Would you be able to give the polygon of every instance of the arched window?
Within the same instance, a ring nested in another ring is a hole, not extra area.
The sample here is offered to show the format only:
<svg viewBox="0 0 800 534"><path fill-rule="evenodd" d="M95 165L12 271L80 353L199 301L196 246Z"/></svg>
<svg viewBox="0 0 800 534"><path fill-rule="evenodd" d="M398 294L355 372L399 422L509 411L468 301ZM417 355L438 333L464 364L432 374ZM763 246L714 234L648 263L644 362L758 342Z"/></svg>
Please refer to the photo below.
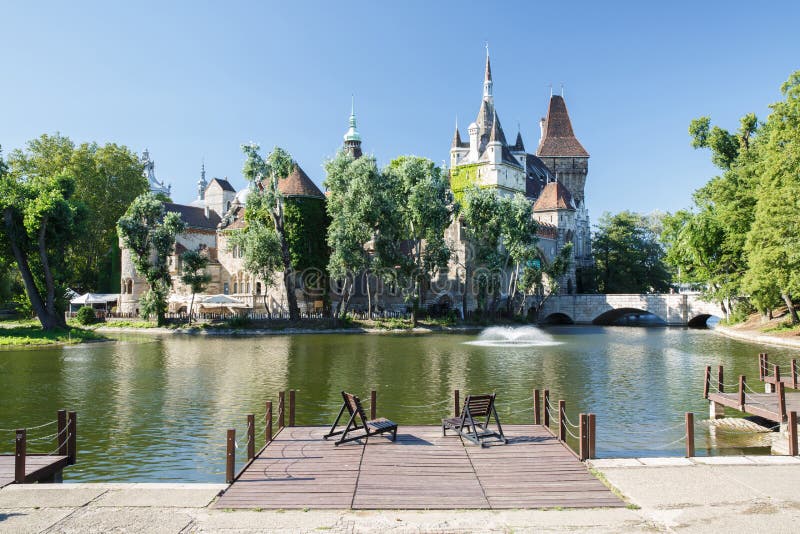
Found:
<svg viewBox="0 0 800 534"><path fill-rule="evenodd" d="M261 283L259 282L257 282L255 288L256 286L256 294L259 295L261 294Z"/></svg>
<svg viewBox="0 0 800 534"><path fill-rule="evenodd" d="M126 283L126 293L131 294L132 294L132 280L130 279L128 279Z"/></svg>
<svg viewBox="0 0 800 534"><path fill-rule="evenodd" d="M234 282L233 285L233 293L236 294L237 292L238 286L237 282Z"/></svg>

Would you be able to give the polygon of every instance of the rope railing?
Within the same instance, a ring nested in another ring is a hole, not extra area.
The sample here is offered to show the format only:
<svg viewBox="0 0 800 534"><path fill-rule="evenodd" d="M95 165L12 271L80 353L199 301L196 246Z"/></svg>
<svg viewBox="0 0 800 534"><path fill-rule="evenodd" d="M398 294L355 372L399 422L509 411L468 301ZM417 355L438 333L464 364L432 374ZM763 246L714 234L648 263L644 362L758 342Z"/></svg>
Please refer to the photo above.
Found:
<svg viewBox="0 0 800 534"><path fill-rule="evenodd" d="M32 456L57 456L64 457L52 466L57 470L55 476L60 477L60 471L66 465L72 465L76 462L77 450L76 430L77 426L77 416L75 412L68 412L64 410L58 410L56 420L29 428L22 428L14 429L15 436L14 441L15 445L14 460L14 482L19 483L33 482L38 481L37 475L30 475L35 478L30 478L26 470L27 457ZM29 445L38 446L55 440L55 448L45 453L29 452ZM28 438L28 431L33 430L40 430L51 426L57 424L56 432L46 435Z"/></svg>

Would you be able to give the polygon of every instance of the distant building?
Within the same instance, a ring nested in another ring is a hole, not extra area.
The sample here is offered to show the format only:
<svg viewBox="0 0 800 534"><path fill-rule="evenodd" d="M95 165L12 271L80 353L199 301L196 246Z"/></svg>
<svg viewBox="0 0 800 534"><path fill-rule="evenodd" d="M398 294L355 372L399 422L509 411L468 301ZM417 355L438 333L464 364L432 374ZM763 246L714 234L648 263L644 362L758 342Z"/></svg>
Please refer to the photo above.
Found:
<svg viewBox="0 0 800 534"><path fill-rule="evenodd" d="M507 141L494 101L490 59L487 52L482 98L477 117L467 128L468 137L463 141L457 124L450 148L450 172L451 188L458 199L469 186L494 189L502 196L521 194L534 203L534 216L540 224L539 247L545 261L552 261L566 243L573 243L573 260L571 270L562 281L560 290L570 293L577 291L576 268L591 265L590 231L588 211L585 204L584 188L588 169L589 154L575 137L564 99L558 95L551 95L547 117L540 120L541 136L536 154L527 153L519 131L513 144ZM450 229L451 237L462 235L459 227Z"/></svg>
<svg viewBox="0 0 800 534"><path fill-rule="evenodd" d="M154 193L161 193L169 197L171 193L171 185L167 185L164 181L159 181L156 177L154 168L155 168L154 161L150 159L149 151L145 149L142 155L141 160L144 166L144 175L147 177L150 191Z"/></svg>

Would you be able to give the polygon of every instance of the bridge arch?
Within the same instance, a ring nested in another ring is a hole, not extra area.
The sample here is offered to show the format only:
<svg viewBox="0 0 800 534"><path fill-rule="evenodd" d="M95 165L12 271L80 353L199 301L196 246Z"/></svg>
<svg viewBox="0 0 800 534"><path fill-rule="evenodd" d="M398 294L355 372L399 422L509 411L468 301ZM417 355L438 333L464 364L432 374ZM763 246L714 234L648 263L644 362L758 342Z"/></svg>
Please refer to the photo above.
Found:
<svg viewBox="0 0 800 534"><path fill-rule="evenodd" d="M666 320L658 315L648 311L636 308L622 307L605 311L592 320L592 324L597 325L616 325L628 323L633 324L648 324L661 326L667 324ZM621 321L625 318L631 318L631 320L625 321Z"/></svg>
<svg viewBox="0 0 800 534"><path fill-rule="evenodd" d="M699 328L703 328L708 326L709 319L714 318L718 320L722 319L716 315L707 313L702 313L690 318L687 323L688 327Z"/></svg>
<svg viewBox="0 0 800 534"><path fill-rule="evenodd" d="M555 312L557 313L552 313L546 316L542 322L542 324L557 325L568 325L575 324L574 320L567 313Z"/></svg>

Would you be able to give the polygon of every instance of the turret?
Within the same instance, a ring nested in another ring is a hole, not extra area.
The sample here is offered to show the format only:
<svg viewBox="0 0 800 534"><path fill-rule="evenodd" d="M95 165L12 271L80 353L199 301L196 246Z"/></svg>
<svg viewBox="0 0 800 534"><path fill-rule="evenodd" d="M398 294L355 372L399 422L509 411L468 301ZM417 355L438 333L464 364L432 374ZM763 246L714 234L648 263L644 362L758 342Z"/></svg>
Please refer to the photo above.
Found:
<svg viewBox="0 0 800 534"><path fill-rule="evenodd" d="M485 149L489 152L488 158L491 164L499 164L502 162L502 158L503 144L502 145L499 129L499 123L496 112L493 114L492 128L491 126L490 136Z"/></svg>
<svg viewBox="0 0 800 534"><path fill-rule="evenodd" d="M588 162L589 154L577 139L573 131L571 122L563 96L553 95L550 100L547 116L542 125L543 133L536 155L544 162L552 173L558 176L558 180L568 188L578 205L583 204L585 183L588 170Z"/></svg>
<svg viewBox="0 0 800 534"><path fill-rule="evenodd" d="M344 136L344 144L345 150L351 154L354 158L358 158L362 155L361 144L361 137L356 126L356 119L354 109L354 97L351 102L351 112L349 120L349 128Z"/></svg>

